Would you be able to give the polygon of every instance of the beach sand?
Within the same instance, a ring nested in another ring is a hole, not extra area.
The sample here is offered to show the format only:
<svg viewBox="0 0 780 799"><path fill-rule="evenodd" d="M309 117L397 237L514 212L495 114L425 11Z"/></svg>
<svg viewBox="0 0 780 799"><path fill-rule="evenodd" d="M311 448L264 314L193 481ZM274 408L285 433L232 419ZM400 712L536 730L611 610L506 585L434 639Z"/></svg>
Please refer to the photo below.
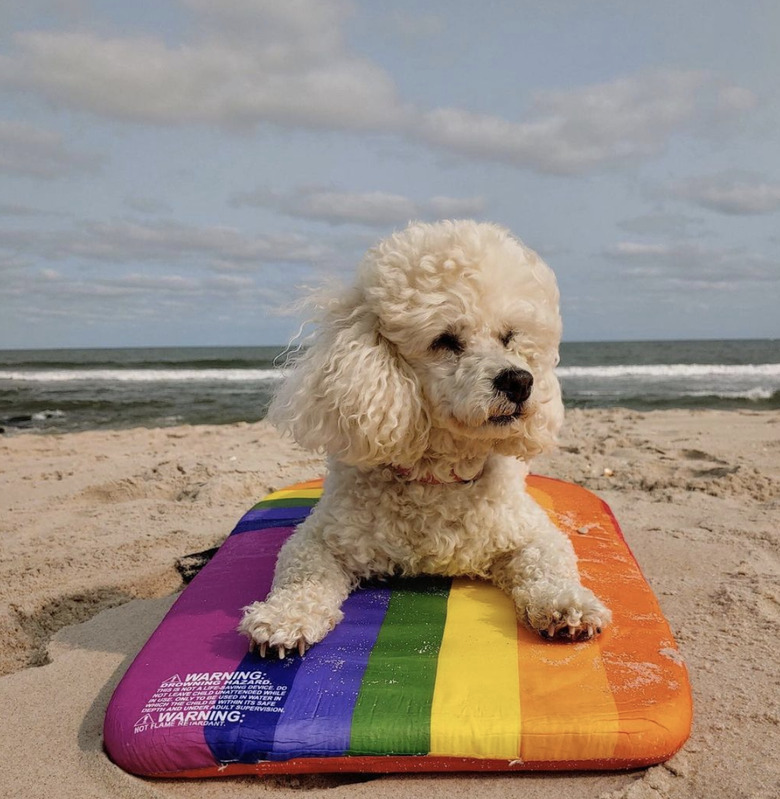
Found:
<svg viewBox="0 0 780 799"><path fill-rule="evenodd" d="M348 797L515 797L569 799L621 798L762 799L776 796L780 779L780 719L777 627L780 622L780 557L778 551L778 487L780 483L780 412L666 411L643 413L611 409L569 412L560 450L535 462L533 470L581 483L603 497L611 506L672 627L689 670L694 692L694 729L688 744L666 764L628 772L563 774L350 776L155 781L127 775L111 763L102 750L101 731L105 708L116 683L182 587L176 559L218 545L247 507L273 489L321 474L322 461L284 441L265 423L53 435L19 434L0 438L0 675L0 796L37 799L49 795L82 799L117 797L256 797L304 790L309 796Z"/></svg>

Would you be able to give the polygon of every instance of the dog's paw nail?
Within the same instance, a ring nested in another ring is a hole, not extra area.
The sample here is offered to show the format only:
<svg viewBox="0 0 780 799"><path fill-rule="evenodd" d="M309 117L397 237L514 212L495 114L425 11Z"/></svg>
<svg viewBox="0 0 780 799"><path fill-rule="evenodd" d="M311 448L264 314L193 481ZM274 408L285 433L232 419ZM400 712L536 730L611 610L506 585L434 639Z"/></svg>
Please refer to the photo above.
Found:
<svg viewBox="0 0 780 799"><path fill-rule="evenodd" d="M556 625L554 624L550 624L546 632L547 632L547 637L549 638L553 638L555 634L556 630Z"/></svg>
<svg viewBox="0 0 780 799"><path fill-rule="evenodd" d="M281 644L278 648L278 654L279 660L283 660L286 656L286 648L282 645Z"/></svg>
<svg viewBox="0 0 780 799"><path fill-rule="evenodd" d="M572 640L576 639L578 632L577 628L573 625L569 625L568 628L568 635Z"/></svg>
<svg viewBox="0 0 780 799"><path fill-rule="evenodd" d="M262 642L259 646L259 653L261 658L265 658L267 650L267 642Z"/></svg>
<svg viewBox="0 0 780 799"><path fill-rule="evenodd" d="M303 639L299 639L298 644L298 650L299 654L301 657L305 654L306 650L306 643Z"/></svg>

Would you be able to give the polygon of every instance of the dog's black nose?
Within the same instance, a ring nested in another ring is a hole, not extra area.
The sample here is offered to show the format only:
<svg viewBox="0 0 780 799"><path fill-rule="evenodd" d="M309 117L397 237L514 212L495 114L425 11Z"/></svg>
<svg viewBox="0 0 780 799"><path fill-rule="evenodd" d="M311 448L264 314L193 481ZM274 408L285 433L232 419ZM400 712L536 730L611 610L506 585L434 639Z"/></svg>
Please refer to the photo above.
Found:
<svg viewBox="0 0 780 799"><path fill-rule="evenodd" d="M503 394L511 401L519 405L526 401L530 395L533 384L533 377L528 371L518 368L510 368L502 371L493 378L493 385L495 390Z"/></svg>

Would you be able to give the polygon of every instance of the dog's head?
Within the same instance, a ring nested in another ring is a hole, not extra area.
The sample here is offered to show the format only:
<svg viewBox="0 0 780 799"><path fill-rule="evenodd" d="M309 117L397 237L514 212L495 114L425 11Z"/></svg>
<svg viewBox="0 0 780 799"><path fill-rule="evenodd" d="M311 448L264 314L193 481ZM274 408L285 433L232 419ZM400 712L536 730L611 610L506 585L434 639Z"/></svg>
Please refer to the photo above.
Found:
<svg viewBox="0 0 780 799"><path fill-rule="evenodd" d="M313 345L302 355L275 399L269 416L305 446L327 452L343 462L365 467L389 464L410 468L423 457L457 458L457 450L494 451L528 458L553 445L563 417L560 389L554 373L561 330L557 286L553 273L536 254L498 226L467 221L415 224L381 242L364 256L355 288L329 303ZM452 453L430 450L450 446Z"/></svg>

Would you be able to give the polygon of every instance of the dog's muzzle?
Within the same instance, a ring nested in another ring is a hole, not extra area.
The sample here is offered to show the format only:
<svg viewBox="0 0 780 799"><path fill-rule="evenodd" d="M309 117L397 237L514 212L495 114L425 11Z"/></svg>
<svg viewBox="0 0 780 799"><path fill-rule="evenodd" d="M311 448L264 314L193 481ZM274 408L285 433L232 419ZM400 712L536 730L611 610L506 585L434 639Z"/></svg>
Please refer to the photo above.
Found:
<svg viewBox="0 0 780 799"><path fill-rule="evenodd" d="M500 371L493 379L492 384L496 393L516 407L513 412L491 417L490 422L494 424L509 424L519 417L522 411L522 407L531 394L533 383L533 377L530 372L519 368L511 368Z"/></svg>

